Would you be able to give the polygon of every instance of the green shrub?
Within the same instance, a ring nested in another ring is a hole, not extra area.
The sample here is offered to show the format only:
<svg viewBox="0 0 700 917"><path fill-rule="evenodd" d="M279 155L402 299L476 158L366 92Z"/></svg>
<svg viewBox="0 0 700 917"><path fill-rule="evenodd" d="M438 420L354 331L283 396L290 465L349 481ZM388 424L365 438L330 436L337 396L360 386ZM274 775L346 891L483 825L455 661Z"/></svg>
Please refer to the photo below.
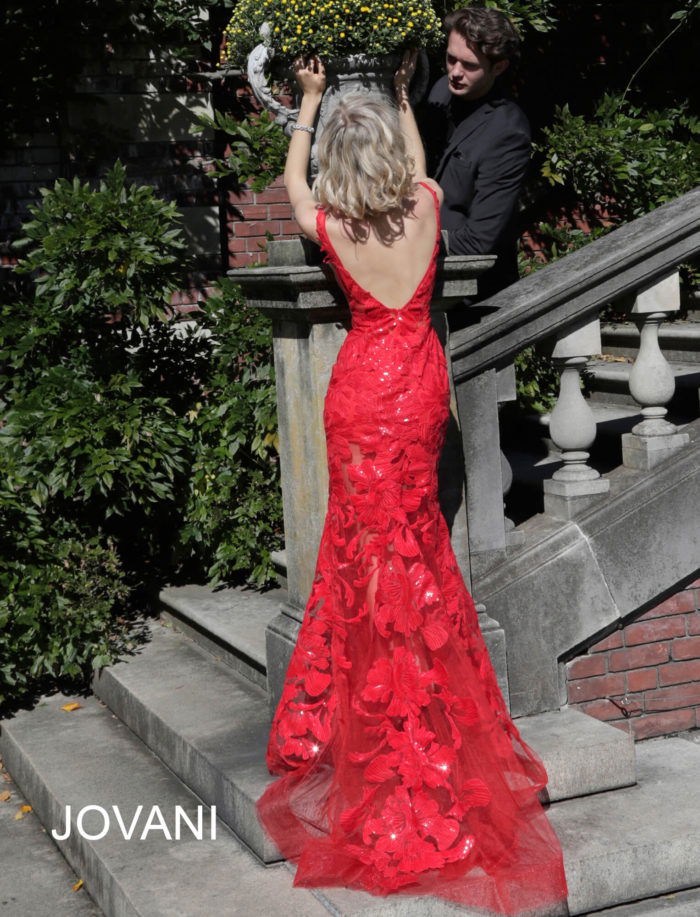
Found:
<svg viewBox="0 0 700 917"><path fill-rule="evenodd" d="M189 490L181 539L182 551L198 558L213 582L228 580L241 571L260 586L272 579L270 552L282 546L282 514L277 447L277 420L270 322L258 311L247 307L236 284L223 280L219 295L209 296L199 321L211 332L213 347L207 389L192 415L195 446L189 481Z"/></svg>
<svg viewBox="0 0 700 917"><path fill-rule="evenodd" d="M118 163L96 191L78 182L60 182L45 194L26 229L22 270L35 278L35 297L0 309L0 694L7 701L44 678L78 677L111 660L119 648L124 608L142 606L165 582L186 579L265 583L271 579L270 551L281 542L281 516L270 326L258 311L247 308L238 288L229 283L187 321L168 314L168 302L181 277L178 216L173 207L157 199L151 189L127 185L124 169Z"/></svg>
<svg viewBox="0 0 700 917"><path fill-rule="evenodd" d="M226 135L228 153L224 159L215 160L215 168L207 174L211 177L232 178L239 185L246 183L255 192L261 192L283 173L289 141L282 128L266 110L257 114L238 117L215 110L213 118L201 113L197 115L198 126L193 129L199 134L206 128Z"/></svg>
<svg viewBox="0 0 700 917"><path fill-rule="evenodd" d="M19 273L36 273L36 295L65 332L73 327L101 347L114 333L104 319L109 318L145 327L154 319L163 317L173 292L183 282L181 259L184 246L179 225L180 217L174 204L161 201L150 186L127 185L125 168L118 160L96 191L81 181L58 180L52 190L42 189L42 204L30 208L33 219L24 225L25 238L15 243L15 248L29 251L17 269Z"/></svg>
<svg viewBox="0 0 700 917"><path fill-rule="evenodd" d="M645 110L607 94L598 105L592 119L572 114L567 104L557 110L554 124L543 131L545 141L538 147L544 158L541 173L552 185L568 186L579 200L604 207L615 221L625 221L644 214L690 190L700 183L700 119L689 115L683 107L658 111Z"/></svg>
<svg viewBox="0 0 700 917"><path fill-rule="evenodd" d="M556 27L556 5L555 0L485 0L481 5L501 10L521 29L531 29L536 32L548 32ZM438 14L442 18L449 12L470 5L462 0L433 0L433 6Z"/></svg>
<svg viewBox="0 0 700 917"><path fill-rule="evenodd" d="M116 618L128 595L118 555L113 544L98 533L86 538L71 524L61 521L47 528L45 515L26 499L21 478L12 472L5 456L0 465L2 480L0 487L0 706L19 696L30 687L66 677L74 679L112 661L123 647L125 628Z"/></svg>

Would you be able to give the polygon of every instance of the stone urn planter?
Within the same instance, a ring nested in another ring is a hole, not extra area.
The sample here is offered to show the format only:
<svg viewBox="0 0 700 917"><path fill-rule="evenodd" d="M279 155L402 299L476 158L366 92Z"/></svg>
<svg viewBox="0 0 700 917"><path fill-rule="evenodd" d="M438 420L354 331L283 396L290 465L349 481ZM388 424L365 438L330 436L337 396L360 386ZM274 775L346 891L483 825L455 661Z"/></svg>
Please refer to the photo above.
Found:
<svg viewBox="0 0 700 917"><path fill-rule="evenodd" d="M327 82L311 153L311 174L315 174L317 165L316 152L318 140L328 113L338 96L350 92L361 91L383 95L393 99L393 76L401 61L401 55L397 53L375 56L358 53L339 59L324 60ZM261 30L262 41L248 56L248 80L255 97L273 116L289 136L298 116L298 107L290 108L275 98L270 86L270 80L284 80L296 88L290 60L277 56L268 42L269 27L264 26ZM429 77L428 56L421 50L416 74L411 89L411 101L415 105L426 93Z"/></svg>

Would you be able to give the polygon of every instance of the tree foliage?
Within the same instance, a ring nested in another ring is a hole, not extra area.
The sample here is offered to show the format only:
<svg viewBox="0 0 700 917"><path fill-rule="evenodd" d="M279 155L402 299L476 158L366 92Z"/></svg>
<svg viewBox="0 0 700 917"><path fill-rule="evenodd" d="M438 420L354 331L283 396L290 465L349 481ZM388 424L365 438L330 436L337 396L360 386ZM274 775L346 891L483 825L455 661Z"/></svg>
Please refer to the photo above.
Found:
<svg viewBox="0 0 700 917"><path fill-rule="evenodd" d="M27 227L21 270L35 278L33 296L0 308L0 696L14 695L38 677L74 676L111 659L120 645L121 618L128 600L133 608L150 599L161 584L179 577L265 583L271 576L270 550L280 544L280 502L275 438L276 422L269 325L259 313L247 310L236 287L229 284L190 321L181 321L167 306L172 289L182 286L179 218L173 206L160 201L151 188L129 185L119 163L95 191L84 183L61 181L44 194Z"/></svg>

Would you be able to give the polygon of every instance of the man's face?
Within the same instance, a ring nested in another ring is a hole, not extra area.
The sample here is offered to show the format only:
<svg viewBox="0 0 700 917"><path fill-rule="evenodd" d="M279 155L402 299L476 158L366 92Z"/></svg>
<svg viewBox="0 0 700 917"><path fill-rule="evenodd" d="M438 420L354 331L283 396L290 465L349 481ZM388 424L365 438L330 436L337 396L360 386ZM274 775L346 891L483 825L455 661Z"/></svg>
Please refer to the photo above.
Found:
<svg viewBox="0 0 700 917"><path fill-rule="evenodd" d="M454 96L466 100L476 100L487 94L491 89L496 79L508 66L508 61L499 61L492 64L488 58L466 41L462 35L453 30L449 35L446 53L446 63L449 89Z"/></svg>

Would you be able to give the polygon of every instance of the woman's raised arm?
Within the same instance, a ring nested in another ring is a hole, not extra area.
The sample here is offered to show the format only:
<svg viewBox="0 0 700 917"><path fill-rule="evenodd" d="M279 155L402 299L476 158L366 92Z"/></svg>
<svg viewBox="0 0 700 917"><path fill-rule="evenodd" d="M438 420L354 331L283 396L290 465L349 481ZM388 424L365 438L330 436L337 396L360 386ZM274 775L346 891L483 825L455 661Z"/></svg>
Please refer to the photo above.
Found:
<svg viewBox="0 0 700 917"><path fill-rule="evenodd" d="M425 151L409 99L409 86L415 72L418 55L418 51L414 49L404 52L403 58L394 78L394 86L401 127L406 139L407 152L413 158L415 165L414 177L416 181L423 181L427 180ZM441 196L442 192L437 183L428 179Z"/></svg>
<svg viewBox="0 0 700 917"><path fill-rule="evenodd" d="M307 179L310 154L315 123L326 83L325 69L319 57L313 57L305 61L300 59L295 62L295 72L297 81L303 94L298 119L293 129L287 156L284 174L284 182L296 219L305 235L317 242L316 225L316 203Z"/></svg>

